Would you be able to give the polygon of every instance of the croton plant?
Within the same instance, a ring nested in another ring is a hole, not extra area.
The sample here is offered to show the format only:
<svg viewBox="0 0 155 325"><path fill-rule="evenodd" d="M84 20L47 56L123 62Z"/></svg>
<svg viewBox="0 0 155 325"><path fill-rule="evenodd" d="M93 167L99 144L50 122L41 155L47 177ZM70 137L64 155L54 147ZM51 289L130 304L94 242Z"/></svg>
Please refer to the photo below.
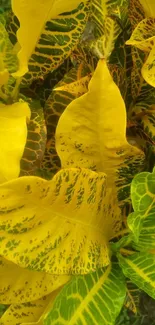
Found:
<svg viewBox="0 0 155 325"><path fill-rule="evenodd" d="M140 293L145 292L155 300L155 105L155 0L12 0L5 10L1 10L0 19L0 263L0 325L116 325L122 308L130 309L134 313L138 313Z"/></svg>

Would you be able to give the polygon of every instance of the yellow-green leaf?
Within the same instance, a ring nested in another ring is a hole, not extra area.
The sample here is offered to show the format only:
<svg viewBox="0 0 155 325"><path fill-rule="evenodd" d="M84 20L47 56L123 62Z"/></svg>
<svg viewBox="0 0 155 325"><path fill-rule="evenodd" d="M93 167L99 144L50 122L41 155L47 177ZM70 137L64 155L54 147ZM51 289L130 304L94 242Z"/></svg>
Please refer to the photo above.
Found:
<svg viewBox="0 0 155 325"><path fill-rule="evenodd" d="M37 300L49 294L63 285L71 278L66 275L51 275L46 273L40 272L31 271L27 269L22 268L15 264L9 261L2 257L0 257L0 303L5 304L20 304L25 303L31 301Z"/></svg>
<svg viewBox="0 0 155 325"><path fill-rule="evenodd" d="M144 19L140 22L139 23L134 30L130 38L126 43L128 45L133 45L140 49L141 50L149 52L154 46L155 42L155 18L147 18L145 19Z"/></svg>
<svg viewBox="0 0 155 325"><path fill-rule="evenodd" d="M54 274L86 273L109 264L109 257L108 240L116 234L120 230L121 224L120 210L117 206L117 202L115 197L111 191L106 188L106 177L104 173L96 173L92 171L84 169L73 168L71 169L63 169L55 175L51 181L47 181L37 177L22 177L10 182L0 185L0 223L1 237L0 254L9 260L23 267L38 271L43 271Z"/></svg>
<svg viewBox="0 0 155 325"><path fill-rule="evenodd" d="M135 29L139 22L145 18L145 15L144 10L140 2L140 0L130 0L129 3L128 13L131 25L132 25L132 29Z"/></svg>
<svg viewBox="0 0 155 325"><path fill-rule="evenodd" d="M23 76L28 70L28 66L29 64L30 73L35 70L37 78L53 68L58 66L71 52L72 48L76 45L79 37L83 31L87 19L88 5L88 1L84 0L81 4L81 0L47 0L43 2L42 0L23 0L25 1L12 0L12 8L20 23L20 27L17 33L17 37L21 48L18 54L19 64L20 64L19 69L13 76L18 77ZM58 16L65 12L70 12L74 9L76 9L73 13L69 13ZM30 79L31 75L26 77ZM56 18L55 22L52 21Z"/></svg>
<svg viewBox="0 0 155 325"><path fill-rule="evenodd" d="M77 96L78 97L83 94L85 94L88 90L88 86L91 76L90 74L86 76L81 78L78 80L68 84L62 84L62 85L58 87L56 86L54 89L54 91L65 91Z"/></svg>
<svg viewBox="0 0 155 325"><path fill-rule="evenodd" d="M8 82L9 78L9 73L7 69L2 70L4 71L0 71L0 87Z"/></svg>
<svg viewBox="0 0 155 325"><path fill-rule="evenodd" d="M60 324L65 325L65 324L72 325L78 324L107 325L113 325L122 307L125 298L126 292L126 288L124 278L120 268L115 262L106 269L100 269L90 274L83 276L79 276L73 277L71 281L61 290L59 294L56 298L53 305L53 309L50 310L44 320L43 325L58 325Z"/></svg>
<svg viewBox="0 0 155 325"><path fill-rule="evenodd" d="M149 254L148 252L146 253L137 253L133 254L130 256L125 258L119 254L118 257L120 265L126 277L128 278L140 288L153 298L155 299L155 255Z"/></svg>
<svg viewBox="0 0 155 325"><path fill-rule="evenodd" d="M71 102L61 116L59 120L56 132L56 148L63 168L74 167L80 167L89 168L96 171L101 171L107 173L108 186L113 187L115 182L119 192L119 200L125 199L129 194L129 185L134 175L142 169L144 155L139 149L129 144L126 138L126 110L125 105L118 88L114 82L110 74L105 61L101 59L89 84L88 92L79 98Z"/></svg>
<svg viewBox="0 0 155 325"><path fill-rule="evenodd" d="M147 17L155 17L155 4L154 0L139 0L141 4L142 5L144 10Z"/></svg>
<svg viewBox="0 0 155 325"><path fill-rule="evenodd" d="M18 64L17 58L15 52L13 48L13 46L10 41L9 38L8 34L3 24L0 21L0 71L2 71L5 69L6 69L11 73L15 72L17 70Z"/></svg>
<svg viewBox="0 0 155 325"><path fill-rule="evenodd" d="M24 102L18 102L11 105L5 105L1 103L0 106L0 159L1 163L0 168L0 183L2 183L18 177L20 172L20 161L23 154L27 136L27 127L26 122L27 118L30 118L30 110L28 104Z"/></svg>
<svg viewBox="0 0 155 325"><path fill-rule="evenodd" d="M15 304L10 305L10 306L3 315L0 320L0 325L30 325L31 323L38 324L40 319L45 312L46 312L46 308L50 305L51 306L56 296L59 291L59 289L48 295L38 300L31 302Z"/></svg>

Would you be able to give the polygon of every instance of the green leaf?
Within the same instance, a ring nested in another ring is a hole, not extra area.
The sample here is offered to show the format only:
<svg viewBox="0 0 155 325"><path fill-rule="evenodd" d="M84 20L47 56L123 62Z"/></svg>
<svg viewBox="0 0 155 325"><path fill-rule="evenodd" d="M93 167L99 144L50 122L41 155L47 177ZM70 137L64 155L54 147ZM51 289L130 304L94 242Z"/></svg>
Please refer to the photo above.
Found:
<svg viewBox="0 0 155 325"><path fill-rule="evenodd" d="M121 215L120 210L117 205L117 199L113 194L111 189L107 189L106 177L104 173L96 173L92 171L84 169L73 168L71 169L63 169L55 175L50 182L34 176L21 177L11 182L7 182L0 186L0 225L1 237L0 254L9 260L23 267L33 270L46 272L50 274L79 274L86 273L109 264L109 246L108 241L120 230L121 224Z"/></svg>
<svg viewBox="0 0 155 325"><path fill-rule="evenodd" d="M155 248L155 222L154 218L155 212L155 173L144 172L135 176L132 182L131 187L131 192L132 204L135 211L128 216L128 225L135 237L136 247L142 250L150 250Z"/></svg>
<svg viewBox="0 0 155 325"><path fill-rule="evenodd" d="M125 258L119 254L118 257L119 263L126 277L127 277L141 289L144 291L153 298L155 299L155 255L149 254L148 252L146 253L135 253L129 257Z"/></svg>
<svg viewBox="0 0 155 325"><path fill-rule="evenodd" d="M96 272L94 272L85 276L77 276L72 279L62 290L57 297L54 303L52 311L49 311L44 321L44 325L54 324L52 325L65 324L71 325L78 324L85 324L96 325L100 324L105 325L113 325L122 307L125 297L126 293L126 289L123 276L121 270L118 265L114 263L106 269L100 269Z"/></svg>
<svg viewBox="0 0 155 325"><path fill-rule="evenodd" d="M48 295L69 281L70 277L66 275L55 275L49 274L42 272L37 272L22 268L15 264L9 261L2 257L0 257L0 278L2 279L0 283L0 303L5 304L20 304L36 300Z"/></svg>

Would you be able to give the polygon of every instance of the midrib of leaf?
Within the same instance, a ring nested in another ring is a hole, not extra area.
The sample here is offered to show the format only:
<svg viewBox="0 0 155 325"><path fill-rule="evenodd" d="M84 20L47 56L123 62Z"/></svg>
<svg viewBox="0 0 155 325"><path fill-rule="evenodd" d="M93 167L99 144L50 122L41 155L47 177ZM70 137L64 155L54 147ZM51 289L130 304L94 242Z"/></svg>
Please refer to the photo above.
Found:
<svg viewBox="0 0 155 325"><path fill-rule="evenodd" d="M69 323L67 324L74 325L75 325L77 320L78 320L80 314L80 318L83 310L87 310L87 306L89 302L93 300L93 296L97 293L103 284L107 279L111 270L111 265L109 265L107 269L100 279L99 280L93 287L90 291L89 293L77 309L76 312ZM97 320L93 319L94 323L94 325L100 325L95 321ZM98 310L100 314L100 310L99 310L96 305L95 307L98 309ZM106 320L105 318L105 322L108 324ZM89 289L87 285L88 291ZM91 312L89 311L88 311L89 313ZM92 318L92 313L91 316ZM103 318L103 315L102 316Z"/></svg>
<svg viewBox="0 0 155 325"><path fill-rule="evenodd" d="M131 265L131 267L137 274L141 276L143 280L147 281L148 283L152 285L152 287L155 287L155 281L153 281L145 274L147 273L145 273L134 264L131 260L127 259L126 260L127 263L130 267ZM148 268L147 267L145 268L144 269L144 270Z"/></svg>

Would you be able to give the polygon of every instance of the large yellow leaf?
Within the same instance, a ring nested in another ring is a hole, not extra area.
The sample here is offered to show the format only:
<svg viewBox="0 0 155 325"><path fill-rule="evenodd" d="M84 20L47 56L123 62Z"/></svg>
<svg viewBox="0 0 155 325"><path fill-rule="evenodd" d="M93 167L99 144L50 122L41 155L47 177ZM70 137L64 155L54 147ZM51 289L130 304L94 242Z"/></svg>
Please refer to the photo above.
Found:
<svg viewBox="0 0 155 325"><path fill-rule="evenodd" d="M143 66L141 72L142 70L142 75L145 81L152 86L155 87L155 44L154 46L150 52L150 53L146 61Z"/></svg>
<svg viewBox="0 0 155 325"><path fill-rule="evenodd" d="M4 184L0 185L0 230L1 234L0 241L0 254L9 260L23 267L38 271L43 271L54 274L86 273L109 264L108 244L108 240L120 230L121 223L120 210L115 203L116 199L106 187L106 177L104 173L96 173L90 170L73 168L71 169L63 169L55 175L51 181L47 181L37 177L22 177Z"/></svg>
<svg viewBox="0 0 155 325"><path fill-rule="evenodd" d="M155 17L155 1L153 0L139 0L141 4L142 5L144 10L147 17Z"/></svg>
<svg viewBox="0 0 155 325"><path fill-rule="evenodd" d="M47 295L60 287L66 283L70 278L69 276L65 275L53 275L42 272L37 272L22 268L15 264L7 260L2 257L0 257L0 304L16 304L20 303L20 304L39 299L46 295Z"/></svg>
<svg viewBox="0 0 155 325"><path fill-rule="evenodd" d="M155 41L155 18L146 18L139 22L139 23L134 30L130 38L126 43L128 45L132 45L140 49L141 50L148 52L154 47Z"/></svg>
<svg viewBox="0 0 155 325"><path fill-rule="evenodd" d="M42 33L45 26L46 22L52 19L57 17L58 15L68 11L71 11L77 7L82 1L81 0L43 0L45 1L39 0L12 0L12 8L14 13L17 17L20 23L20 27L17 34L18 41L21 47L21 49L18 55L20 66L18 72L13 75L19 77L24 75L28 70L28 61L36 45L39 38ZM44 40L44 47L47 42L47 40ZM85 0L83 2L87 2Z"/></svg>
<svg viewBox="0 0 155 325"><path fill-rule="evenodd" d="M24 102L18 102L11 105L5 105L0 102L0 163L1 161L0 168L0 183L10 180L19 176L20 170L20 160L23 154L27 136L27 130L26 119L30 117L30 110L28 104Z"/></svg>
<svg viewBox="0 0 155 325"><path fill-rule="evenodd" d="M56 132L56 147L63 168L70 167L80 167L89 168L96 171L101 171L107 173L108 187L114 187L114 181L120 190L119 195L122 198L122 191L126 195L127 190L126 186L130 183L134 175L142 167L144 154L137 148L128 143L126 137L126 110L125 105L120 93L119 89L114 82L110 74L105 61L101 59L89 84L89 89L87 93L71 102L61 116L59 120Z"/></svg>

